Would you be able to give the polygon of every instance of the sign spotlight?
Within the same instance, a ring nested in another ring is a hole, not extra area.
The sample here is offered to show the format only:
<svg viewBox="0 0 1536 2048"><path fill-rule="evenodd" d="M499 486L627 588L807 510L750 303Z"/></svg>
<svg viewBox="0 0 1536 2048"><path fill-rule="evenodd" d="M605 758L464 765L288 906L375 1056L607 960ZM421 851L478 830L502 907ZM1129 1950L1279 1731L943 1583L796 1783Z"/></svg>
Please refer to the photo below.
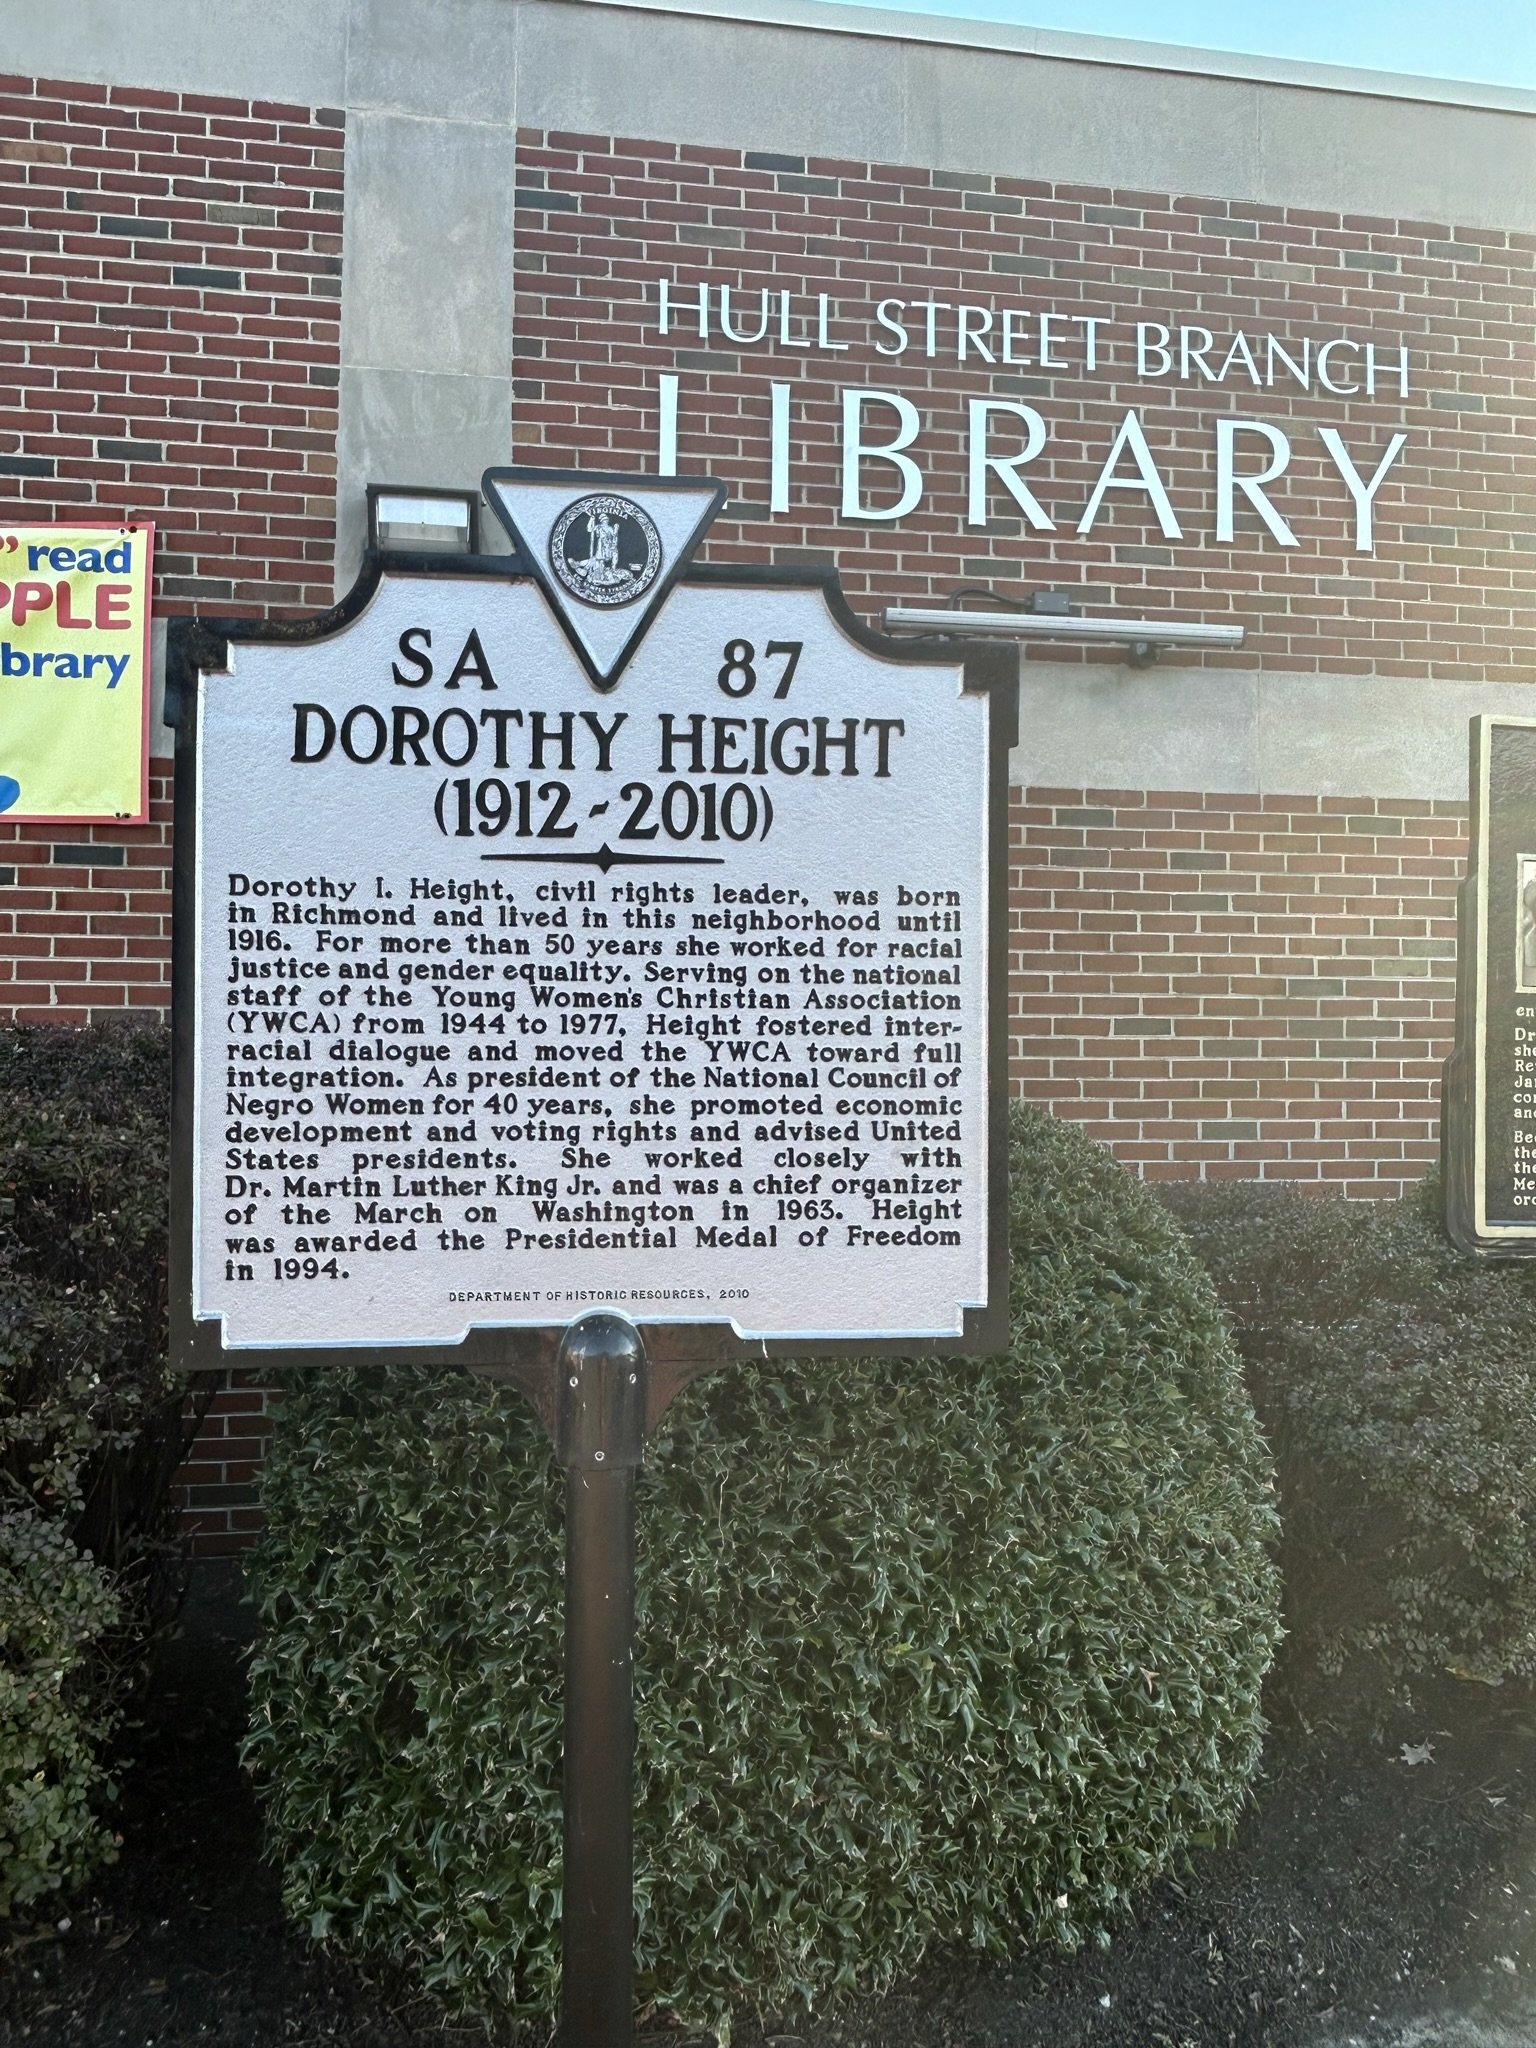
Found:
<svg viewBox="0 0 1536 2048"><path fill-rule="evenodd" d="M368 546L372 551L385 550L473 555L479 552L479 497L477 491L423 486L368 485Z"/></svg>

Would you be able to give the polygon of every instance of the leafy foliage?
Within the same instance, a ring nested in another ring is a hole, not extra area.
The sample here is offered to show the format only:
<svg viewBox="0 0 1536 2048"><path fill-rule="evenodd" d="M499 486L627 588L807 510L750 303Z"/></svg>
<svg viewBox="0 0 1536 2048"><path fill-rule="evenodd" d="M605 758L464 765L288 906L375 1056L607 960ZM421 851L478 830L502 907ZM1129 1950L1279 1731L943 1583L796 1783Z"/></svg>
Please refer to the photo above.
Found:
<svg viewBox="0 0 1536 2048"><path fill-rule="evenodd" d="M183 1451L182 1388L169 1374L166 1356L167 1038L158 1030L76 1032L12 1027L0 1033L0 1912L77 1878L111 1849L95 1811L110 1789L100 1755L112 1722L112 1703L144 1630L148 1556L169 1526L168 1484Z"/></svg>
<svg viewBox="0 0 1536 2048"><path fill-rule="evenodd" d="M91 1671L91 1651L119 1619L119 1605L105 1574L73 1545L61 1527L32 1512L0 1512L0 1917L90 1873L114 1846L98 1818L97 1804L111 1792L101 1754L110 1731L110 1715Z"/></svg>
<svg viewBox="0 0 1536 2048"><path fill-rule="evenodd" d="M1480 1262L1451 1248L1439 1229L1432 1183L1392 1203L1352 1203L1256 1185L1179 1193L1171 1197L1231 1316L1261 1415L1276 1450L1285 1523L1283 1558L1289 1621L1328 1675L1350 1663L1397 1678L1438 1666L1491 1681L1536 1675L1536 1373L1533 1369L1536 1273Z"/></svg>
<svg viewBox="0 0 1536 2048"><path fill-rule="evenodd" d="M184 1389L169 1373L166 1352L166 1246L168 1165L167 1037L161 1030L71 1032L14 1027L0 1034L0 1501L10 1510L26 1502L64 1525L107 1568L123 1567L165 1528L166 1486L183 1449L180 1415Z"/></svg>
<svg viewBox="0 0 1536 2048"><path fill-rule="evenodd" d="M638 1618L637 1887L641 1994L696 2019L886 1985L940 1945L1003 1955L1027 1940L1099 1937L1128 1890L1231 1822L1259 1753L1259 1685L1277 1634L1267 1462L1210 1289L1157 1204L1076 1131L1021 1109L1014 1124L1012 1345L1004 1358L744 1365L697 1382L670 1412L641 1483ZM450 1372L376 1369L303 1381L285 1399L265 1486L269 1530L255 1576L267 1634L253 1661L255 1720L246 1755L261 1777L290 1910L316 1933L401 1958L456 2005L543 2011L556 1995L560 1876L561 1478L535 1422L514 1396Z"/></svg>

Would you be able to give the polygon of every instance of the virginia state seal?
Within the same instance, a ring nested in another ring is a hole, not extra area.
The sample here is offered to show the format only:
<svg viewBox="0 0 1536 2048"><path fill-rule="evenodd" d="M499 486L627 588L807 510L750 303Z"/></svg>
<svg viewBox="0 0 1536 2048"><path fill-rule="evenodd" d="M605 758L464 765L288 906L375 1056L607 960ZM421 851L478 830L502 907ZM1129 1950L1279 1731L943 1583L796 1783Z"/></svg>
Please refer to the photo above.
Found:
<svg viewBox="0 0 1536 2048"><path fill-rule="evenodd" d="M624 496L592 493L575 501L560 514L549 537L549 567L562 587L583 603L607 608L626 605L640 598L655 582L663 567L663 552L657 528L643 508Z"/></svg>

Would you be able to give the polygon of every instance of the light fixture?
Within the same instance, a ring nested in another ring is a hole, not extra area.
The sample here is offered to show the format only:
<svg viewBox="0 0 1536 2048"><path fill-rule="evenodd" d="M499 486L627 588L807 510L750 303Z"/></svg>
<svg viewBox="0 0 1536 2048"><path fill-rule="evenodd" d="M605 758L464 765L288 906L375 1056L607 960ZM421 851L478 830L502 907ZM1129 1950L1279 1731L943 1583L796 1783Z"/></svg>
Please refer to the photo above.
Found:
<svg viewBox="0 0 1536 2048"><path fill-rule="evenodd" d="M882 613L886 631L916 630L969 637L999 637L1082 645L1116 644L1125 646L1133 666L1147 666L1167 647L1235 648L1244 644L1244 626L1169 619L1086 617L1046 609L970 611L958 608L891 606Z"/></svg>
<svg viewBox="0 0 1536 2048"><path fill-rule="evenodd" d="M368 515L368 540L370 549L430 553L478 553L479 491L422 486L390 486L371 484L367 487Z"/></svg>

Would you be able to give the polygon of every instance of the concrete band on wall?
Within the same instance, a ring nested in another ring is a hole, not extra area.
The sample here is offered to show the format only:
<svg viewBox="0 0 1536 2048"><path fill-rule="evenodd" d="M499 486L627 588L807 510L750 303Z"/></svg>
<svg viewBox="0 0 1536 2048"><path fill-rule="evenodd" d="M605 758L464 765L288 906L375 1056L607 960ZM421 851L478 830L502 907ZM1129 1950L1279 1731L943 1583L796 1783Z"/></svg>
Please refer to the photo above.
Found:
<svg viewBox="0 0 1536 2048"><path fill-rule="evenodd" d="M1166 659L1150 672L1030 661L1021 670L1020 743L1011 756L1010 779L1017 786L1113 789L1176 788L1231 794L1467 798L1468 723L1473 711L1529 716L1531 700L1521 685L1493 689L1423 678L1384 678L1186 669ZM153 753L170 756L172 734L161 720L165 623L154 625Z"/></svg>
<svg viewBox="0 0 1536 2048"><path fill-rule="evenodd" d="M463 485L511 455L516 130L571 129L1109 184L1516 230L1536 229L1536 95L994 28L759 0L751 12L533 0L232 0L161 0L150 10L82 0L24 13L14 25L7 60L19 72L336 105L347 113L336 587L350 585L362 547L363 488L370 479ZM1471 711L1518 708L1519 693L1427 678L1212 672L1165 663L1149 674L1030 662L1017 780L1053 785L1439 796L1465 792L1465 724Z"/></svg>

